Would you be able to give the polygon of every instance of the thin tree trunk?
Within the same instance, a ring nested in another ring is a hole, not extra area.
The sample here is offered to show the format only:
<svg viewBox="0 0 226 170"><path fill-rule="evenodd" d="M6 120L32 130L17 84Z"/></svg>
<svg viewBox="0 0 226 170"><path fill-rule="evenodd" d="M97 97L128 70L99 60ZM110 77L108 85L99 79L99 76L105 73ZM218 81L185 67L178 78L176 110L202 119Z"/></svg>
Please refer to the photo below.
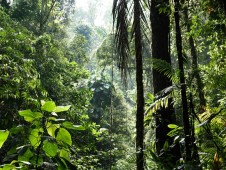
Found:
<svg viewBox="0 0 226 170"><path fill-rule="evenodd" d="M180 24L179 5L179 0L174 0L175 4L175 10L174 15L175 19L176 31L176 44L178 56L178 60L180 73L181 94L182 99L183 115L184 132L185 138L185 153L186 151L185 157L185 161L187 162L191 161L191 151L190 144L191 146L190 131L189 116L188 112L188 108L186 91L186 87L185 80L183 63L182 46L182 40Z"/></svg>
<svg viewBox="0 0 226 170"><path fill-rule="evenodd" d="M195 115L196 115L194 110L193 99L192 93L191 92L189 96L190 100L190 113L192 114L191 127L192 128L191 131L191 140L192 148L191 159L193 160L193 164L197 167L197 170L200 169L198 170L202 170L198 153L198 149L195 141Z"/></svg>
<svg viewBox="0 0 226 170"><path fill-rule="evenodd" d="M141 14L140 0L134 0L134 19L135 17L134 23L135 43L136 66L136 75L137 95L137 104L136 123L136 153L137 158L136 160L137 170L144 170L144 156L143 152L144 146L143 142L144 136L144 99L143 80L143 70L142 51L142 45L141 26L141 22L140 18Z"/></svg>
<svg viewBox="0 0 226 170"><path fill-rule="evenodd" d="M43 34L45 30L45 26L48 21L49 18L51 13L53 10L55 6L57 0L51 0L51 3L49 9L48 6L49 1L45 0L42 0L41 3L40 19L39 22L39 35L42 35Z"/></svg>
<svg viewBox="0 0 226 170"><path fill-rule="evenodd" d="M169 142L169 146L173 143L173 139L167 135L170 130L167 125L175 122L174 118L175 118L173 105L172 103L172 99L169 99L169 106L166 108L162 107L161 109L157 111L156 122L156 147L157 153L164 162L165 167L169 168L175 166L180 157L180 149L179 144L170 149L168 153L162 152L165 142ZM154 58L163 60L171 64L171 60L169 50L169 17L167 13L160 13L158 7L160 2L157 0L151 0L151 17L152 39L152 57ZM163 73L159 72L154 69L153 72L153 81L154 93L155 95L165 88L172 86L172 81ZM165 0L161 2L169 5L169 0Z"/></svg>
<svg viewBox="0 0 226 170"><path fill-rule="evenodd" d="M192 35L190 35L189 38L189 43L191 52L192 60L192 77L194 76L195 80L196 79L198 95L199 95L199 108L201 112L203 112L206 106L206 102L203 89L204 86L199 73L198 63L198 59L196 49ZM202 167L200 165L200 161L198 153L198 149L195 140L195 133L194 131L195 127L194 122L195 116L194 118L195 113L193 103L193 98L191 93L190 95L190 112L192 115L192 121L191 127L192 131L191 132L191 145L192 149L191 158L193 161L194 166L198 167L196 168L198 169L202 169ZM185 22L186 24L188 34L191 30L190 26L191 27L189 20L188 13L188 9L186 6L183 11L184 11ZM184 2L183 3L184 5Z"/></svg>
<svg viewBox="0 0 226 170"><path fill-rule="evenodd" d="M198 59L193 37L190 34L189 39L189 43L191 52L192 60L192 66L193 76L195 77L197 84L197 90L199 95L200 109L203 109L201 108L206 107L206 100L205 98L203 89L204 87L202 80L199 73L198 63ZM185 7L184 12L185 22L187 26L187 31L189 34L191 30L190 25L189 19L188 16L188 9L186 8Z"/></svg>

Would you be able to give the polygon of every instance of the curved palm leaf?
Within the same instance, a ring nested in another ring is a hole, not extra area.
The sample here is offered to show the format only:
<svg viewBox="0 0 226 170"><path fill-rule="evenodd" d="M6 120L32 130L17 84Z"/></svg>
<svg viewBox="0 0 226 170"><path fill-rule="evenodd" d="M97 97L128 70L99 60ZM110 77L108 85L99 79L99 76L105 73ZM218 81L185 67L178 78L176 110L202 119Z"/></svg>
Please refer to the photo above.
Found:
<svg viewBox="0 0 226 170"><path fill-rule="evenodd" d="M113 11L112 9L113 17L113 21L114 25L116 23L115 28L116 26L115 35L115 41L116 45L119 55L118 65L121 70L121 74L122 78L126 78L127 76L127 72L128 58L130 50L129 45L129 35L128 31L129 23L128 16L129 18L128 1L129 0L114 0L113 3Z"/></svg>
<svg viewBox="0 0 226 170"><path fill-rule="evenodd" d="M144 13L146 7L147 9L148 5L146 1L137 0L140 2L136 3L140 5L135 5L133 1L129 0L114 0L113 3L113 7L112 11L113 15L113 21L115 29L115 39L116 47L118 54L118 65L121 70L121 76L125 81L127 78L127 72L129 63L130 49L130 43L132 39L133 39L135 35L135 31L137 30L137 25L141 24L139 29L142 29L140 33L143 34L147 41L149 41L148 37L146 33L148 29L150 33L150 29L147 21L146 16ZM131 15L134 14L134 7L139 8L139 15ZM131 33L129 30L130 25L132 28ZM130 41L130 37L132 38Z"/></svg>

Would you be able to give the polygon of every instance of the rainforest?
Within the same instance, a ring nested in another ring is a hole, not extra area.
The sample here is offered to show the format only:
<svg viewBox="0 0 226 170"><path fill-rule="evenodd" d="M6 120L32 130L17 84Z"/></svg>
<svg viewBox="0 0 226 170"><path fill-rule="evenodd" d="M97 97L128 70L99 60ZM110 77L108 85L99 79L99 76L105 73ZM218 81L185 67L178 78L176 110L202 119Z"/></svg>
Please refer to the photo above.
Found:
<svg viewBox="0 0 226 170"><path fill-rule="evenodd" d="M226 0L220 0L0 0L0 170L133 170L226 170Z"/></svg>

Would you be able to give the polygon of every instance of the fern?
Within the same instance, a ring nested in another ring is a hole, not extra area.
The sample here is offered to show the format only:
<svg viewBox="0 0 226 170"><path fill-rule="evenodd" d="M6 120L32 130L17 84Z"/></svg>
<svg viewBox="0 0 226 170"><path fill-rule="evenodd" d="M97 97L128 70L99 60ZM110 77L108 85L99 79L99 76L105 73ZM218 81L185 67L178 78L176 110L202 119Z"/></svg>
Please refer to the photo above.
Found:
<svg viewBox="0 0 226 170"><path fill-rule="evenodd" d="M176 82L177 82L178 78L177 77L179 70L177 70L173 69L173 68L170 63L167 62L161 59L158 59L154 58L153 60L152 58L153 68L154 69L159 72L162 73L170 79L171 81Z"/></svg>

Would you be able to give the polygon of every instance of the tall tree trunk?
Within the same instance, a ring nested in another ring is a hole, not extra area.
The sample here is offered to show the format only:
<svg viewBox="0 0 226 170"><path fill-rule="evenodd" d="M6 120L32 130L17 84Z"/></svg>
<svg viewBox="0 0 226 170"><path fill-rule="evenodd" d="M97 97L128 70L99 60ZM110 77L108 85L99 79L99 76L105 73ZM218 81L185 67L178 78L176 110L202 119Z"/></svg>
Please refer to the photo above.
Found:
<svg viewBox="0 0 226 170"><path fill-rule="evenodd" d="M141 11L140 0L134 0L134 30L135 36L134 34L135 40L135 46L136 66L136 75L137 95L137 104L136 123L136 153L137 158L136 160L137 170L144 170L144 156L143 152L144 146L143 142L144 136L144 99L143 80L143 69L142 50L142 45L141 26L141 21L140 19L141 15Z"/></svg>
<svg viewBox="0 0 226 170"><path fill-rule="evenodd" d="M143 70L142 47L142 40L141 23L144 18L142 18L143 14L141 4L141 0L133 0L133 21L132 26L133 24L132 36L135 40L135 47L136 69L136 75L137 97L137 102L136 125L136 162L137 170L144 170L144 152L143 154L144 146L144 100L143 77ZM128 27L130 17L127 6L129 2L128 0L113 0L113 21L116 22L116 29L115 38L117 46L119 53L119 65L121 69L122 75L124 77L127 75L128 61L129 52Z"/></svg>
<svg viewBox="0 0 226 170"><path fill-rule="evenodd" d="M152 57L154 58L163 60L171 64L171 60L169 50L169 27L170 23L169 21L169 17L167 13L160 13L158 6L161 5L159 0L151 0L151 17L152 39ZM178 144L168 152L162 152L165 143L168 142L170 146L173 142L173 139L167 135L170 130L167 125L174 122L174 110L172 102L172 99L169 99L169 106L166 108L162 107L161 109L157 111L156 122L156 146L157 154L161 157L164 162L165 166L169 168L176 165L176 161L180 158L180 149ZM153 69L153 81L154 93L155 95L165 88L172 86L171 80L163 73ZM169 5L169 0L164 0L160 2L166 5Z"/></svg>
<svg viewBox="0 0 226 170"><path fill-rule="evenodd" d="M192 60L192 76L194 76L196 80L197 85L197 89L199 96L200 109L202 109L206 107L206 100L205 98L203 89L204 87L202 80L200 76L198 65L198 59L193 37L190 34L189 39L189 43L191 52ZM191 30L190 25L188 14L188 10L186 6L183 11L184 11L185 22L186 24L188 34Z"/></svg>
<svg viewBox="0 0 226 170"><path fill-rule="evenodd" d="M198 95L199 95L199 111L202 112L203 112L206 106L206 100L204 94L203 88L204 86L201 78L199 73L198 62L197 52L196 49L192 35L190 35L189 38L189 42L192 59L192 77L194 76L195 80L196 79ZM195 140L195 133L194 131L195 127L194 123L195 115L194 117L195 113L193 102L193 98L191 92L190 95L190 113L192 114L191 135L191 139L190 137L192 150L191 157L191 158L193 161L194 166L195 166L200 169L202 169L203 168L199 167L200 163L199 155L198 154L198 149ZM191 29L191 27L188 15L188 9L186 5L185 6L183 10L184 12L184 19L186 24L187 32L190 33ZM182 3L184 4L183 0Z"/></svg>
<svg viewBox="0 0 226 170"><path fill-rule="evenodd" d="M197 167L197 170L200 169L198 170L202 170L198 153L198 148L195 141L195 117L196 115L194 110L193 99L192 93L191 92L189 96L190 100L190 107L189 105L191 116L192 114L191 125L191 141L192 147L191 145L192 149L191 158L193 160L193 164Z"/></svg>
<svg viewBox="0 0 226 170"><path fill-rule="evenodd" d="M187 162L191 161L191 150L190 145L191 147L190 130L189 118L188 109L187 98L186 91L186 87L185 80L183 63L182 44L182 40L180 24L179 5L179 0L174 0L175 4L175 9L174 14L176 30L176 44L178 56L178 60L180 73L181 94L182 99L183 115L184 132L185 138L185 153L186 151L185 157L185 161Z"/></svg>
<svg viewBox="0 0 226 170"><path fill-rule="evenodd" d="M51 13L53 10L56 4L57 0L53 0L49 1L45 0L42 0L41 3L40 17L39 20L39 30L38 34L40 35L44 35L43 34L45 30L45 26L48 21L49 17L50 17Z"/></svg>

